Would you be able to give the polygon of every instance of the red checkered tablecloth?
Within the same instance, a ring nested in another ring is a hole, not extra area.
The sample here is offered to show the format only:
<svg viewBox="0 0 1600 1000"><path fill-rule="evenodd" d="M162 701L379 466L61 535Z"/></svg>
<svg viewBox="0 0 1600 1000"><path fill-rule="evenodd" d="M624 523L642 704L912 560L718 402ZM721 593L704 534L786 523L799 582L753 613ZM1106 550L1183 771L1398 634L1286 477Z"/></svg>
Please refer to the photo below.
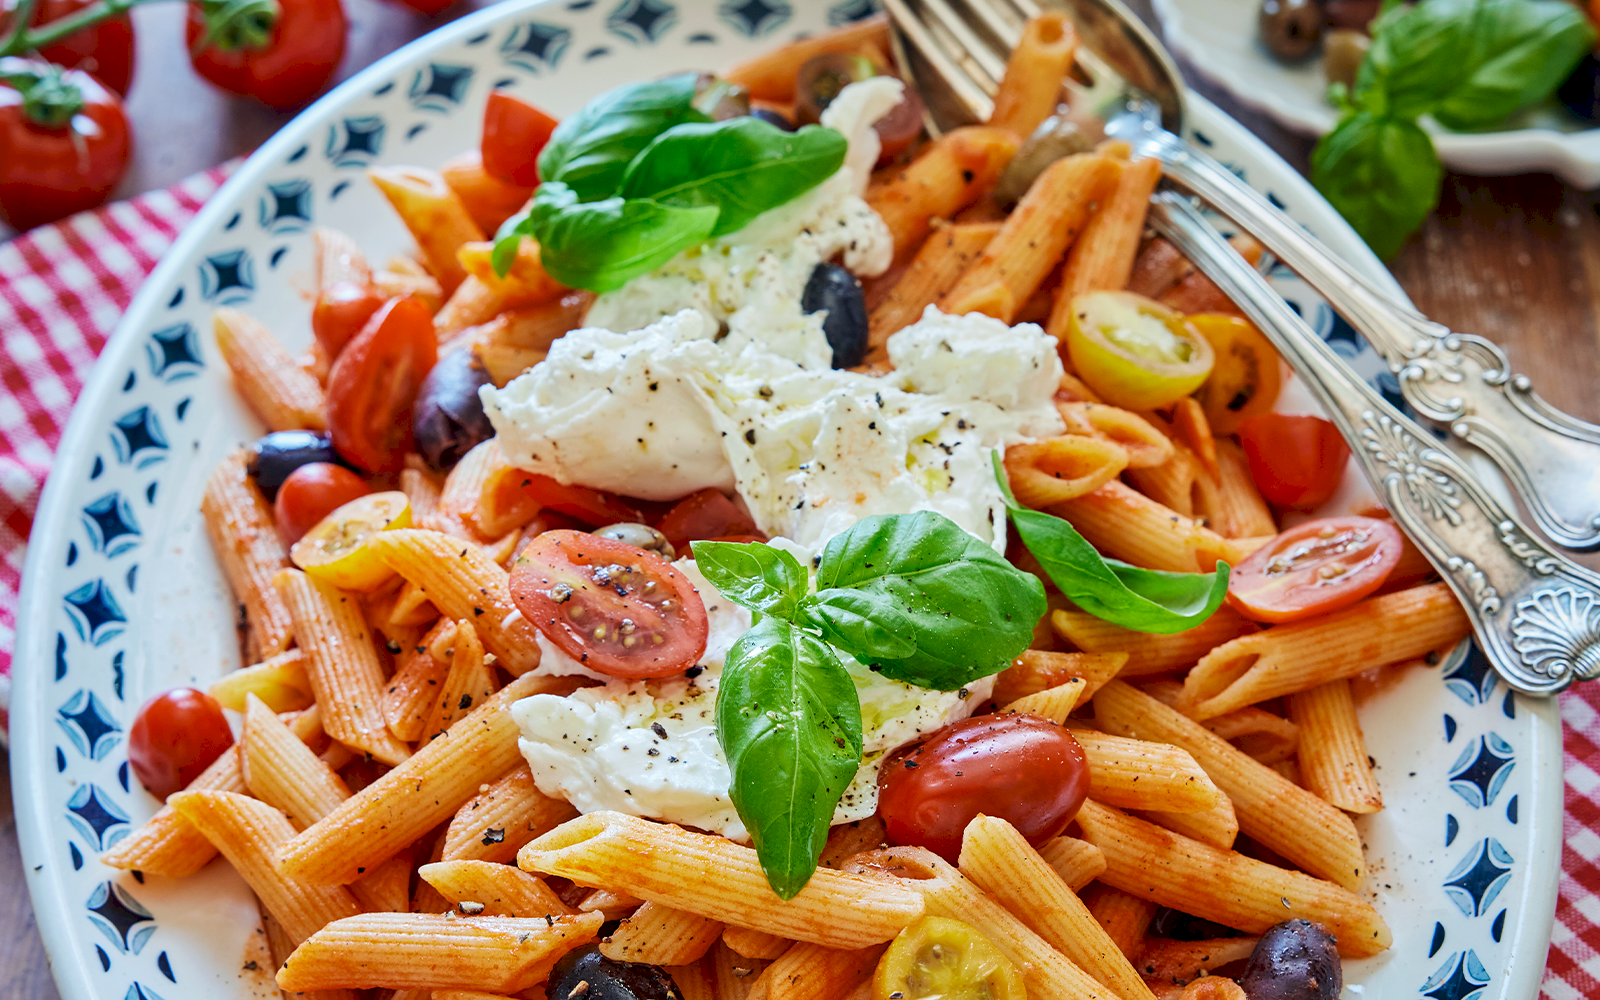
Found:
<svg viewBox="0 0 1600 1000"><path fill-rule="evenodd" d="M0 246L0 737L3 741L21 571L34 512L56 446L89 369L134 292L183 227L231 171L230 164L194 176L166 191L154 192L30 232ZM1563 695L1565 820L1560 897L1542 995L1557 1000L1600 997L1600 684Z"/></svg>

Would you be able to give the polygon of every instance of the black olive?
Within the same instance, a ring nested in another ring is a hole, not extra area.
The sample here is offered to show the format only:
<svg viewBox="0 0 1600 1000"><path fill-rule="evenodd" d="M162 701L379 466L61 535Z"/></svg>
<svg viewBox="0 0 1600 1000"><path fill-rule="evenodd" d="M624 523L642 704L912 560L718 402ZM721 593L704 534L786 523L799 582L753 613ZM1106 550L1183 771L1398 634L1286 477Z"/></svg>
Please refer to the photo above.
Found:
<svg viewBox="0 0 1600 1000"><path fill-rule="evenodd" d="M796 126L786 116L775 110L764 108L756 108L750 112L750 116L766 122L784 131L794 131Z"/></svg>
<svg viewBox="0 0 1600 1000"><path fill-rule="evenodd" d="M430 467L439 471L449 470L473 447L494 435L494 430L484 411L478 390L482 386L490 383L490 376L474 359L470 349L464 348L450 352L438 361L424 381L416 398L412 419L416 447Z"/></svg>
<svg viewBox="0 0 1600 1000"><path fill-rule="evenodd" d="M817 124L820 120L820 115L847 85L869 79L878 73L876 65L865 56L837 52L818 55L805 62L797 73L794 112L796 120L801 124Z"/></svg>
<svg viewBox="0 0 1600 1000"><path fill-rule="evenodd" d="M850 368L860 364L866 353L868 337L868 322L863 289L858 279L845 268L829 262L822 262L815 268L804 289L801 302L802 311L807 314L826 309L823 326L828 342L833 350L832 367L836 369Z"/></svg>
<svg viewBox="0 0 1600 1000"><path fill-rule="evenodd" d="M1194 941L1243 936L1240 931L1212 921L1180 911L1164 907L1157 912L1150 925L1149 932L1151 936L1183 941Z"/></svg>
<svg viewBox="0 0 1600 1000"><path fill-rule="evenodd" d="M1296 61L1309 56L1320 41L1323 18L1323 12L1316 0L1263 0L1258 19L1261 39L1271 54L1283 61Z"/></svg>
<svg viewBox="0 0 1600 1000"><path fill-rule="evenodd" d="M675 547L659 530L646 524L635 522L619 522L595 529L592 533L598 536L614 539L655 554L668 561L675 559Z"/></svg>
<svg viewBox="0 0 1600 1000"><path fill-rule="evenodd" d="M1558 90L1558 97L1573 115L1584 121L1592 122L1600 117L1600 60L1593 53L1584 57Z"/></svg>
<svg viewBox="0 0 1600 1000"><path fill-rule="evenodd" d="M1004 169L992 193L1002 207L1010 207L1020 200L1038 177L1052 163L1067 156L1090 151L1095 145L1077 124L1060 115L1053 115L1044 120L1023 143Z"/></svg>
<svg viewBox="0 0 1600 1000"><path fill-rule="evenodd" d="M1322 926L1306 919L1294 919L1274 925L1258 941L1238 982L1250 1000L1334 1000L1342 991L1342 970L1335 942Z"/></svg>
<svg viewBox="0 0 1600 1000"><path fill-rule="evenodd" d="M569 952L556 963L546 984L546 996L552 1000L653 1000L683 1000L682 994L668 974L658 966L640 963L628 963L613 961L600 954L598 945L590 945Z"/></svg>
<svg viewBox="0 0 1600 1000"><path fill-rule="evenodd" d="M247 464L247 470L269 501L274 500L279 487L293 471L304 465L314 463L332 463L354 468L334 451L329 435L302 430L271 432L254 443Z"/></svg>

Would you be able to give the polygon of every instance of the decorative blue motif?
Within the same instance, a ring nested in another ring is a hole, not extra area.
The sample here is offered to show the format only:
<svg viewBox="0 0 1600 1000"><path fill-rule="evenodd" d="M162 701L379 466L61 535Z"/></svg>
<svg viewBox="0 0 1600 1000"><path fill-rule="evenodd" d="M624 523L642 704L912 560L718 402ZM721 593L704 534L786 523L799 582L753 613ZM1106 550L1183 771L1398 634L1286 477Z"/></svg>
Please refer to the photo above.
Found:
<svg viewBox="0 0 1600 1000"><path fill-rule="evenodd" d="M130 817L92 782L78 788L67 803L68 819L83 837L98 851L105 851L130 832Z"/></svg>
<svg viewBox="0 0 1600 1000"><path fill-rule="evenodd" d="M878 11L878 4L873 0L844 0L830 8L827 17L828 24L833 27L841 26L873 15Z"/></svg>
<svg viewBox="0 0 1600 1000"><path fill-rule="evenodd" d="M122 1000L163 1000L163 998L153 990L135 981L129 988ZM158 964L165 961L165 955L163 951L162 958L158 960Z"/></svg>
<svg viewBox="0 0 1600 1000"><path fill-rule="evenodd" d="M152 914L124 889L110 881L105 881L96 888L86 904L90 920L120 952L138 954L157 928Z"/></svg>
<svg viewBox="0 0 1600 1000"><path fill-rule="evenodd" d="M142 406L113 421L117 433L111 437L120 463L125 465L132 462L138 470L165 459L169 444L161 429L159 420L149 406Z"/></svg>
<svg viewBox="0 0 1600 1000"><path fill-rule="evenodd" d="M152 332L145 346L152 374L166 382L170 383L198 375L204 368L199 337L193 325L187 322L181 322Z"/></svg>
<svg viewBox="0 0 1600 1000"><path fill-rule="evenodd" d="M311 219L312 189L310 181L305 179L295 179L267 184L267 193L262 196L258 205L258 217L261 227L276 236L301 231L309 226Z"/></svg>
<svg viewBox="0 0 1600 1000"><path fill-rule="evenodd" d="M1514 767L1512 746L1491 731L1469 744L1450 769L1449 779L1451 788L1474 808L1480 808L1492 804Z"/></svg>
<svg viewBox="0 0 1600 1000"><path fill-rule="evenodd" d="M533 21L516 24L500 48L500 54L506 63L537 75L548 70L554 70L569 47L572 36L571 31L565 28Z"/></svg>
<svg viewBox="0 0 1600 1000"><path fill-rule="evenodd" d="M1459 953L1453 953L1422 986L1422 994L1435 1000L1469 1000L1480 995L1490 982L1490 978L1481 961L1472 949Z"/></svg>
<svg viewBox="0 0 1600 1000"><path fill-rule="evenodd" d="M324 155L336 166L364 168L373 162L381 150L385 127L384 119L375 115L341 119L340 123L329 125Z"/></svg>
<svg viewBox="0 0 1600 1000"><path fill-rule="evenodd" d="M121 634L126 624L127 619L120 606L102 580L96 580L85 584L67 594L64 599L68 609L70 619L81 638L95 646L99 646Z"/></svg>
<svg viewBox="0 0 1600 1000"><path fill-rule="evenodd" d="M80 753L94 760L103 759L120 740L121 728L96 694L85 689L77 692L57 710L57 723Z"/></svg>
<svg viewBox="0 0 1600 1000"><path fill-rule="evenodd" d="M414 107L421 109L443 113L447 113L460 104L474 74L473 68L468 66L457 66L429 63L415 73L408 95Z"/></svg>
<svg viewBox="0 0 1600 1000"><path fill-rule="evenodd" d="M1494 838L1487 838L1479 843L1473 851L1452 869L1444 884L1445 893L1466 916L1475 917L1484 915L1511 878L1513 859L1508 851Z"/></svg>
<svg viewBox="0 0 1600 1000"><path fill-rule="evenodd" d="M606 26L615 34L637 45L654 44L678 22L678 16L675 8L662 0L625 0L607 17Z"/></svg>
<svg viewBox="0 0 1600 1000"><path fill-rule="evenodd" d="M724 0L717 8L718 16L737 31L751 38L757 38L767 35L791 19L793 12L792 6L784 0Z"/></svg>
<svg viewBox="0 0 1600 1000"><path fill-rule="evenodd" d="M252 297L255 287L253 262L245 249L237 249L205 257L199 269L202 296L207 300L223 305L231 305L246 302Z"/></svg>
<svg viewBox="0 0 1600 1000"><path fill-rule="evenodd" d="M1470 706L1487 702L1496 686L1497 676L1474 639L1467 643L1467 652L1458 662L1445 664L1443 676L1447 687Z"/></svg>
<svg viewBox="0 0 1600 1000"><path fill-rule="evenodd" d="M83 522L94 550L110 557L114 557L136 545L141 532L135 519L131 504L116 491L99 498L83 508Z"/></svg>

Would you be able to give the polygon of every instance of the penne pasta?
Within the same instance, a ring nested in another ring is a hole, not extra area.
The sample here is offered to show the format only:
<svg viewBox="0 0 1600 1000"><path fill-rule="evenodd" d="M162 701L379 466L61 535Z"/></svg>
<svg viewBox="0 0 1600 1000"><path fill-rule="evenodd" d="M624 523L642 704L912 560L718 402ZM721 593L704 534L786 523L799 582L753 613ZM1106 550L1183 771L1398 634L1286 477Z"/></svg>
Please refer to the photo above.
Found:
<svg viewBox="0 0 1600 1000"><path fill-rule="evenodd" d="M1170 438L1145 418L1130 411L1090 400L1063 401L1058 391L1056 407L1066 425L1067 433L1102 438L1120 446L1128 454L1128 469L1144 469L1158 466L1169 460L1175 452Z"/></svg>
<svg viewBox="0 0 1600 1000"><path fill-rule="evenodd" d="M1148 939L1138 959L1139 966L1147 981L1182 985L1212 977L1213 971L1228 964L1249 959L1259 939L1254 937L1229 937L1206 940L1186 941L1163 939Z"/></svg>
<svg viewBox="0 0 1600 1000"><path fill-rule="evenodd" d="M832 826L818 861L821 866L836 869L857 853L886 846L887 838L886 826L882 819L875 815L864 820Z"/></svg>
<svg viewBox="0 0 1600 1000"><path fill-rule="evenodd" d="M1254 632L1259 628L1225 604L1203 623L1191 629L1165 635L1132 631L1082 612L1057 609L1050 614L1051 626L1061 639L1088 653L1125 655L1128 659L1117 675L1125 679L1170 673L1191 667L1213 648L1236 637Z"/></svg>
<svg viewBox="0 0 1600 1000"><path fill-rule="evenodd" d="M1231 849L1236 842L1240 829L1237 813L1231 801L1225 798L1222 803L1208 810L1187 813L1150 811L1136 814L1142 818L1156 825L1221 849Z"/></svg>
<svg viewBox="0 0 1600 1000"><path fill-rule="evenodd" d="M440 168L440 175L445 183L461 201L469 216L483 233L494 234L506 220L520 211L531 197L534 190L507 183L490 174L485 170L480 149L470 149L446 161Z"/></svg>
<svg viewBox="0 0 1600 1000"><path fill-rule="evenodd" d="M1083 901L1096 920L1129 960L1135 960L1143 948L1147 930L1159 907L1154 902L1133 896L1098 881L1083 894ZM1106 864L1103 854L1101 864Z"/></svg>
<svg viewBox="0 0 1600 1000"><path fill-rule="evenodd" d="M347 886L364 911L371 912L407 912L409 907L411 878L414 866L410 857L401 855L390 859Z"/></svg>
<svg viewBox="0 0 1600 1000"><path fill-rule="evenodd" d="M431 739L447 730L454 721L467 713L474 704L480 704L493 694L495 688L493 675L485 661L484 650L470 621L460 620L452 631L439 633L434 642L435 647L449 638L448 649L441 650L444 656L434 655L430 658L451 664L438 688L422 731L422 740Z"/></svg>
<svg viewBox="0 0 1600 1000"><path fill-rule="evenodd" d="M198 872L217 855L217 850L199 829L168 803L101 856L101 862L111 867L171 878L185 878ZM242 794L247 792L240 761L240 749L237 744L225 751L188 786L186 791L218 791Z"/></svg>
<svg viewBox="0 0 1600 1000"><path fill-rule="evenodd" d="M434 659L427 650L435 638L454 628L454 623L441 618L417 645L404 652L399 666L384 689L382 712L391 732L402 741L412 743L422 738L437 693L449 673L449 665Z"/></svg>
<svg viewBox="0 0 1600 1000"><path fill-rule="evenodd" d="M1129 471L1125 478L1128 484L1152 500L1169 508L1185 517L1194 517L1205 509L1215 491L1215 486L1205 477L1200 463L1192 451L1180 442L1174 442L1174 452L1166 462L1154 467Z"/></svg>
<svg viewBox="0 0 1600 1000"><path fill-rule="evenodd" d="M600 946L601 953L614 961L647 963L657 965L685 965L701 959L723 934L723 924L709 917L647 901L621 923Z"/></svg>
<svg viewBox="0 0 1600 1000"><path fill-rule="evenodd" d="M1288 702L1289 717L1299 728L1298 765L1306 787L1314 793L1347 812L1367 815L1383 808L1382 793L1372 773L1372 766L1354 704L1348 680L1340 679L1290 696Z"/></svg>
<svg viewBox="0 0 1600 1000"><path fill-rule="evenodd" d="M1073 298L1085 292L1102 290L1119 291L1128 287L1150 198L1161 175L1160 161L1150 158L1127 161L1121 167L1114 188L1085 224L1081 235L1068 252L1065 266L1046 329L1059 340L1064 340L1071 315Z"/></svg>
<svg viewBox="0 0 1600 1000"><path fill-rule="evenodd" d="M999 222L973 222L945 226L928 235L914 257L884 298L869 313L866 364L887 363L886 342L889 336L921 319L928 306L936 304L954 285L988 245L1000 228Z"/></svg>
<svg viewBox="0 0 1600 1000"><path fill-rule="evenodd" d="M709 955L697 962L687 965L665 968L682 995L682 1000L715 1000L715 971L712 959Z"/></svg>
<svg viewBox="0 0 1600 1000"><path fill-rule="evenodd" d="M448 902L456 904L462 914L491 916L530 917L570 914L574 912L542 880L511 865L475 860L453 860L428 863L417 869L419 877L433 887Z"/></svg>
<svg viewBox="0 0 1600 1000"><path fill-rule="evenodd" d="M450 821L443 843L441 858L445 860L480 860L511 864L522 846L577 815L577 811L565 801L548 797L539 792L526 763L518 760L511 769L487 786L479 789L475 797L461 806Z"/></svg>
<svg viewBox="0 0 1600 1000"><path fill-rule="evenodd" d="M1103 873L1106 866L1104 858L1096 847L1075 837L1059 836L1048 840L1039 850L1040 856L1075 893L1080 892Z"/></svg>
<svg viewBox="0 0 1600 1000"><path fill-rule="evenodd" d="M1090 700L1101 685L1119 673L1129 661L1128 654L1120 652L1060 652L1031 649L1023 652L1008 668L997 675L993 698L998 704L1007 704L1059 686L1074 678L1084 679L1085 687L1079 697L1080 702Z"/></svg>
<svg viewBox="0 0 1600 1000"><path fill-rule="evenodd" d="M1217 442L1200 401L1190 395L1179 399L1172 407L1172 422L1176 437L1188 447L1212 483L1220 483L1220 471L1218 465Z"/></svg>
<svg viewBox="0 0 1600 1000"><path fill-rule="evenodd" d="M1059 725L1065 723L1067 718L1080 701L1088 685L1080 678L1072 678L1061 685L1019 698L1003 706L1000 711L1035 715L1049 720Z"/></svg>
<svg viewBox="0 0 1600 1000"><path fill-rule="evenodd" d="M222 306L213 313L213 329L219 349L233 376L235 388L257 416L272 430L326 430L325 399L322 387L314 376L299 367L277 339L263 323L236 309Z"/></svg>
<svg viewBox="0 0 1600 1000"><path fill-rule="evenodd" d="M342 282L362 287L370 286L373 279L373 272L367 258L353 239L343 231L319 226L312 230L314 261L313 266L318 292L323 292Z"/></svg>
<svg viewBox="0 0 1600 1000"><path fill-rule="evenodd" d="M717 1000L746 1000L768 963L762 960L738 955L719 942L706 958L711 964L713 983Z"/></svg>
<svg viewBox="0 0 1600 1000"><path fill-rule="evenodd" d="M247 472L247 450L240 449L228 454L207 480L200 507L213 548L234 596L241 603L248 628L247 657L258 661L283 653L294 637L292 620L288 608L272 584L274 574L290 565L286 549L277 531L273 511Z"/></svg>
<svg viewBox="0 0 1600 1000"><path fill-rule="evenodd" d="M247 698L253 696L260 699L274 712L288 712L306 709L315 703L305 670L303 649L290 649L253 665L231 672L210 686L207 692L225 708L240 712L245 710Z"/></svg>
<svg viewBox="0 0 1600 1000"><path fill-rule="evenodd" d="M434 316L435 331L441 345L454 342L455 338L471 328L492 322L506 306L500 294L477 277L465 274L463 267L463 278L455 285Z"/></svg>
<svg viewBox="0 0 1600 1000"><path fill-rule="evenodd" d="M408 467L401 471L399 479L399 487L407 496L414 522L419 522L433 512L437 506L441 492L441 484L434 476L424 469Z"/></svg>
<svg viewBox="0 0 1600 1000"><path fill-rule="evenodd" d="M752 986L749 996L753 1000L841 1000L871 980L884 945L877 945L851 950L837 949L803 942L796 944L768 966Z"/></svg>
<svg viewBox="0 0 1600 1000"><path fill-rule="evenodd" d="M457 252L457 259L467 274L475 277L499 297L503 309L525 308L556 300L573 290L550 276L543 266L538 243L530 237L522 237L518 243L518 250L505 275L497 274L492 263L493 242L477 241L464 244Z"/></svg>
<svg viewBox="0 0 1600 1000"><path fill-rule="evenodd" d="M1230 439L1217 441L1218 484L1199 513L1203 514L1212 528L1227 538L1243 538L1276 535L1277 526L1270 509L1255 484L1242 449Z"/></svg>
<svg viewBox="0 0 1600 1000"><path fill-rule="evenodd" d="M724 928L721 940L727 947L739 956L770 961L780 957L794 944L792 940L776 935L740 927L728 926Z"/></svg>
<svg viewBox="0 0 1600 1000"><path fill-rule="evenodd" d="M1050 511L1066 519L1102 553L1145 568L1179 572L1211 572L1219 560L1235 565L1241 557L1233 543L1191 519L1115 480L1086 495L1055 505Z"/></svg>
<svg viewBox="0 0 1600 1000"><path fill-rule="evenodd" d="M389 201L415 239L432 275L437 279L446 295L452 294L467 274L456 258L456 253L465 243L484 240L484 232L473 220L462 201L437 172L418 167L379 166L368 168L368 176Z"/></svg>
<svg viewBox="0 0 1600 1000"><path fill-rule="evenodd" d="M760 54L723 71L722 76L727 81L744 87L752 99L788 103L794 100L797 73L803 64L816 56L833 52L855 52L868 45L884 46L888 40L888 20L886 15L878 14L823 33L798 40Z"/></svg>
<svg viewBox="0 0 1600 1000"><path fill-rule="evenodd" d="M441 284L431 275L424 273L416 274L391 270L381 270L373 274L372 287L384 299L411 297L421 302L431 314L438 312L445 300Z"/></svg>
<svg viewBox="0 0 1600 1000"><path fill-rule="evenodd" d="M1009 484L1018 502L1024 506L1039 509L1079 497L1101 487L1122 473L1128 464L1128 453L1119 444L1097 437L1067 434L1039 441L1011 445L1005 449L1004 462Z"/></svg>
<svg viewBox="0 0 1600 1000"><path fill-rule="evenodd" d="M344 781L309 749L261 700L251 695L248 699L240 742L242 775L250 794L284 813L297 832L329 812L351 795Z"/></svg>
<svg viewBox="0 0 1600 1000"><path fill-rule="evenodd" d="M1226 977L1208 974L1187 984L1178 1000L1248 1000L1247 996L1238 983Z"/></svg>
<svg viewBox="0 0 1600 1000"><path fill-rule="evenodd" d="M1072 65L1078 37L1071 21L1063 12L1051 11L1030 18L1008 59L988 125L1008 129L1026 138L1054 112L1061 100L1063 80Z"/></svg>
<svg viewBox="0 0 1600 1000"><path fill-rule="evenodd" d="M1216 808L1225 800L1223 794L1189 752L1169 744L1109 735L1089 730L1075 730L1073 735L1083 750L1088 766L1090 781L1089 796L1118 808L1190 813Z"/></svg>
<svg viewBox="0 0 1600 1000"><path fill-rule="evenodd" d="M976 126L954 129L928 145L917 158L882 182L875 181L866 194L866 201L883 219L894 238L896 258L923 244L929 233L934 219L948 219L989 191L1021 142L1010 130Z"/></svg>
<svg viewBox="0 0 1600 1000"><path fill-rule="evenodd" d="M643 905L645 901L626 893L607 889L596 889L589 892L577 906L578 912L592 912L597 911L606 914L608 920L622 920Z"/></svg>

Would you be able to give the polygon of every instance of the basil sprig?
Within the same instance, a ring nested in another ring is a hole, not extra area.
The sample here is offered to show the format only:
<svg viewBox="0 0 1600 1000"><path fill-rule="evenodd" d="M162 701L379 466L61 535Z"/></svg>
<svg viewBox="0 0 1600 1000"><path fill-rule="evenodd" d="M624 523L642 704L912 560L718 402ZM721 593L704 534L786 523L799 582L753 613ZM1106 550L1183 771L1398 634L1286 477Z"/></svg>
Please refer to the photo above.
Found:
<svg viewBox="0 0 1600 1000"><path fill-rule="evenodd" d="M1178 573L1145 569L1102 556L1069 522L1057 516L1020 506L1011 492L998 451L993 457L995 473L1011 519L1022 541L1064 595L1085 612L1128 629L1149 633L1168 634L1196 627L1212 615L1227 596L1229 565L1219 562L1214 573Z"/></svg>
<svg viewBox="0 0 1600 1000"><path fill-rule="evenodd" d="M556 279L574 287L606 292L663 264L683 250L709 238L738 230L759 214L789 201L830 177L843 162L848 143L838 131L809 125L791 134L752 116L714 122L698 107L699 75L688 73L660 80L628 85L599 96L556 128L539 158L541 184L527 213L509 220L497 235L491 263L502 277L509 270L522 236L531 236L539 242L542 266Z"/></svg>
<svg viewBox="0 0 1600 1000"><path fill-rule="evenodd" d="M1382 259L1391 258L1436 205L1443 171L1430 139L1416 121L1426 114L1449 129L1468 130L1496 126L1510 113L1549 96L1595 42L1595 32L1582 12L1566 0L1425 0L1410 6L1390 0L1370 27L1373 40L1350 93L1336 83L1329 93L1344 112L1337 126L1320 140L1312 157L1312 181Z"/></svg>
<svg viewBox="0 0 1600 1000"><path fill-rule="evenodd" d="M862 753L861 709L854 683L834 650L839 649L887 676L931 689L952 690L1003 669L1030 644L1033 628L1046 610L1043 586L941 514L921 513L867 517L831 540L818 560L816 593L811 593L805 569L789 552L759 543L694 542L693 554L700 571L727 599L756 613L756 625L732 647L723 666L715 714L717 735L732 774L731 798L750 834L771 887L784 900L800 892L815 870L835 808L857 771Z"/></svg>

